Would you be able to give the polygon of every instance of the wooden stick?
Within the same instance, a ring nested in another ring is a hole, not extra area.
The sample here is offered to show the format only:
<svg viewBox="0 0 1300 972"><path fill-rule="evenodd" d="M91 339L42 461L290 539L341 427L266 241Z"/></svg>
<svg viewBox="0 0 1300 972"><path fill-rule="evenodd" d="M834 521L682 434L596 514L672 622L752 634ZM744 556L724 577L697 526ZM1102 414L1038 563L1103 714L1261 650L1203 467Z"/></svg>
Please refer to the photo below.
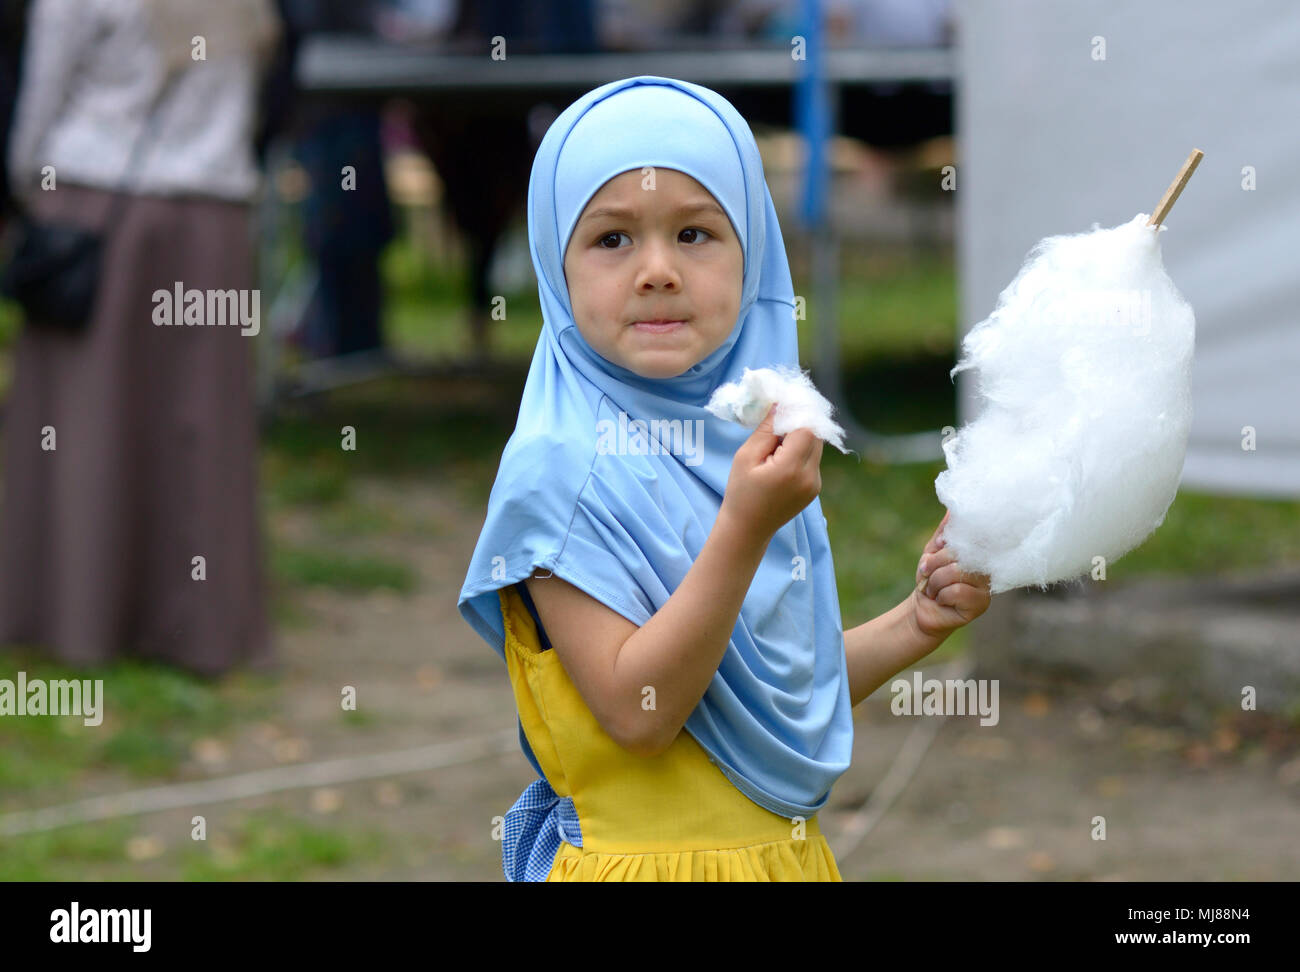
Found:
<svg viewBox="0 0 1300 972"><path fill-rule="evenodd" d="M1194 149L1175 179L1166 190L1149 219L1148 226L1159 226L1164 220L1203 157L1204 153L1198 149Z"/></svg>

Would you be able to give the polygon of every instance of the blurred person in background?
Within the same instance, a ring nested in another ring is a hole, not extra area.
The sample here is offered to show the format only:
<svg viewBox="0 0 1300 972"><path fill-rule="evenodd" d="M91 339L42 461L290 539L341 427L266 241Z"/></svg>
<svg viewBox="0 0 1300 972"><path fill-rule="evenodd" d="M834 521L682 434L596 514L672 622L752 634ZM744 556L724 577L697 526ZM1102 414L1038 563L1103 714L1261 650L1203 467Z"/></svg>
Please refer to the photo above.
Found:
<svg viewBox="0 0 1300 972"><path fill-rule="evenodd" d="M493 295L489 272L500 241L524 203L528 174L540 136L535 130L548 109L541 96L492 90L484 93L467 92L418 105L411 123L418 145L430 159L444 185L444 204L466 247L471 358L480 362L490 357ZM443 48L462 54L489 55L498 36L506 40L505 54L584 54L599 51L595 0L460 0Z"/></svg>
<svg viewBox="0 0 1300 972"><path fill-rule="evenodd" d="M318 270L317 285L303 320L292 339L297 346L316 358L382 350L383 294L379 255L396 234L385 180L380 108L372 102L315 98L297 105L293 119L294 156L309 178L309 189L302 208L303 241ZM314 34L375 35L384 4L376 0L280 0L285 22L297 45Z"/></svg>
<svg viewBox="0 0 1300 972"><path fill-rule="evenodd" d="M46 649L59 662L82 667L132 655L215 676L237 665L270 666L274 657L265 613L261 533L256 495L257 448L250 327L197 325L174 307L175 326L160 326L158 291L211 294L233 290L241 307L257 308L250 201L260 185L252 147L259 80L280 28L271 0L36 0L31 4L19 97L8 152L12 190L36 221L67 223L106 233L95 307L84 333L65 333L28 319L20 333L4 427L3 501L0 505L0 641Z"/></svg>
<svg viewBox="0 0 1300 972"><path fill-rule="evenodd" d="M441 39L450 28L457 13L457 0L388 0L377 10L376 25L378 31L384 38L394 42L411 44L435 42Z"/></svg>
<svg viewBox="0 0 1300 972"><path fill-rule="evenodd" d="M759 14L766 18L775 0L597 0L600 44L609 51L636 51L673 49L683 40L707 38L717 42L749 36L748 22L756 15L746 12L756 1L762 5ZM738 19L739 13L745 13L745 19Z"/></svg>

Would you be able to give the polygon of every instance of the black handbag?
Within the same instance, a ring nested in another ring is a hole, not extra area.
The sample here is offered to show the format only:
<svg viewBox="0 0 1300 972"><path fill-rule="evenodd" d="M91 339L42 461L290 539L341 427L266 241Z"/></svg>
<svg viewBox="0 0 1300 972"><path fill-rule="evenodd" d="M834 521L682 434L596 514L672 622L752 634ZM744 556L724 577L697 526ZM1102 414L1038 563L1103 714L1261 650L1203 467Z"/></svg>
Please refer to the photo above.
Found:
<svg viewBox="0 0 1300 972"><path fill-rule="evenodd" d="M101 234L75 226L29 222L5 272L0 291L23 306L28 325L45 326L71 333L79 333L85 330L91 318L100 275L103 241Z"/></svg>
<svg viewBox="0 0 1300 972"><path fill-rule="evenodd" d="M74 334L84 333L91 321L100 279L106 231L90 230L75 224L36 222L23 212L21 236L0 281L0 292L23 306L28 326ZM126 174L132 171L157 117L156 108L166 87L160 86L151 105L150 114L127 159ZM126 200L124 175L106 221L109 228L119 225Z"/></svg>

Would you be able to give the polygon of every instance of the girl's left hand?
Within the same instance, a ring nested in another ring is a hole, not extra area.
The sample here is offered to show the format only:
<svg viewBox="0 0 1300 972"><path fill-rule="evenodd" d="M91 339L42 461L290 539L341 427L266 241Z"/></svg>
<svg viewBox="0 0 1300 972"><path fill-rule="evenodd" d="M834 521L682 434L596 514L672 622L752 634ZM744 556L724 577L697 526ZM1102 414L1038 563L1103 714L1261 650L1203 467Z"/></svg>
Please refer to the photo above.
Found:
<svg viewBox="0 0 1300 972"><path fill-rule="evenodd" d="M984 613L991 603L990 580L988 575L962 572L954 553L946 547L941 533L951 514L947 512L924 551L916 572L917 586L911 599L917 628L925 637L942 638Z"/></svg>

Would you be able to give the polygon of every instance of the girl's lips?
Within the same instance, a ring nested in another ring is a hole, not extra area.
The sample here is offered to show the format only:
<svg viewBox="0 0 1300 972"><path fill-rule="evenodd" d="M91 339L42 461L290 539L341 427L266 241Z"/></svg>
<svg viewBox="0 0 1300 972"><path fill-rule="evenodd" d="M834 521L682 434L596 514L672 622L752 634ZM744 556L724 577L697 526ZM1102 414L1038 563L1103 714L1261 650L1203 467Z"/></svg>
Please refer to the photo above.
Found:
<svg viewBox="0 0 1300 972"><path fill-rule="evenodd" d="M687 322L683 321L659 322L653 322L641 321L634 324L636 329L650 333L669 333L683 326Z"/></svg>

